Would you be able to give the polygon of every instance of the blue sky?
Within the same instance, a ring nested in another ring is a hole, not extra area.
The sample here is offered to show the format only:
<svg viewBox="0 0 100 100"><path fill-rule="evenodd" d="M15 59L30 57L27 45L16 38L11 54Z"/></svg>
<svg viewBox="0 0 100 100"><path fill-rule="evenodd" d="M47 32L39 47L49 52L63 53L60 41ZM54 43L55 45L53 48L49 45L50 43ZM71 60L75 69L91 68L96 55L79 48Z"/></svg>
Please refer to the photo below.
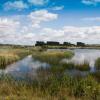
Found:
<svg viewBox="0 0 100 100"><path fill-rule="evenodd" d="M34 42L38 40L49 41L61 41L59 42L69 41L74 43L78 41L86 42L87 43L96 44L100 43L100 0L1 0L0 3L0 43L9 43L11 44L13 40L14 45L15 44L28 44L30 45L36 43Z"/></svg>

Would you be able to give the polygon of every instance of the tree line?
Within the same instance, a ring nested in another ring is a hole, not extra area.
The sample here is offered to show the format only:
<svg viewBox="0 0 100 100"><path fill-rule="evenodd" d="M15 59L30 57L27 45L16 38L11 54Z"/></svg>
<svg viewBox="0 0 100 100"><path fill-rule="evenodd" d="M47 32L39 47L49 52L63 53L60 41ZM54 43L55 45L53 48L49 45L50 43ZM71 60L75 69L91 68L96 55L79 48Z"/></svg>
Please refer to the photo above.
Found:
<svg viewBox="0 0 100 100"><path fill-rule="evenodd" d="M35 47L36 46L85 46L85 43L81 42L77 42L77 44L75 44L68 42L64 42L61 44L60 42L52 41L46 41L48 42L40 41L36 41Z"/></svg>

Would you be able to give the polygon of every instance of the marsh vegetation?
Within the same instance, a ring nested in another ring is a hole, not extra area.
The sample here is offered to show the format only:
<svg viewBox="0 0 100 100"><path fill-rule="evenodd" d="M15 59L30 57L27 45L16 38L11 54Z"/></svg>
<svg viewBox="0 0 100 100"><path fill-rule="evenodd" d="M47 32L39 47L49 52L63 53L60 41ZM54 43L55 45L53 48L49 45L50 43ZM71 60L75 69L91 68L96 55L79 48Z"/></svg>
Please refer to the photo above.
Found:
<svg viewBox="0 0 100 100"><path fill-rule="evenodd" d="M38 48L31 49L31 50L23 48L18 49L12 48L14 49L7 49L1 50L0 55L0 68L3 69L8 65L13 63L31 54L35 62L36 61L44 62L46 63L50 65L51 66L45 67L43 67L41 66L36 69L36 77L31 79L32 80L25 79L27 80L21 80L17 78L15 78L11 75L4 74L0 74L0 100L2 97L6 99L21 100L99 100L100 98L100 75L99 71L97 71L94 73L90 73L89 71L90 70L89 63L87 62L82 63L84 64L75 64L72 62L66 62L68 63L62 62L62 59L70 59L75 55L74 52L68 50L66 51L47 51L40 48L36 49ZM68 71L72 70L74 69L79 70L83 72L86 71L88 71L89 72L86 76L81 76L79 72L76 76L72 76L65 72ZM100 62L100 58L96 60L95 65L98 70L99 68Z"/></svg>
<svg viewBox="0 0 100 100"><path fill-rule="evenodd" d="M99 69L100 71L100 58L98 58L95 63L95 65L98 71Z"/></svg>
<svg viewBox="0 0 100 100"><path fill-rule="evenodd" d="M26 49L13 49L9 48L11 49L4 48L6 49L1 49L0 52L0 68L4 69L7 65L11 64L21 59L30 54L30 51Z"/></svg>

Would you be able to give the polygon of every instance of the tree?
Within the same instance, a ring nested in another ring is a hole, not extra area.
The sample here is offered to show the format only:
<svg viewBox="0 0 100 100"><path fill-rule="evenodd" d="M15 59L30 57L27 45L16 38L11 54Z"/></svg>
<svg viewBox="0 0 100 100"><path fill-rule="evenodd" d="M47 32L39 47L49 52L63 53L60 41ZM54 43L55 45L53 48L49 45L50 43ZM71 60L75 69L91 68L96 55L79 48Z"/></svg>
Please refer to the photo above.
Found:
<svg viewBox="0 0 100 100"><path fill-rule="evenodd" d="M57 46L61 44L59 42L51 41L47 41L47 45L53 46Z"/></svg>
<svg viewBox="0 0 100 100"><path fill-rule="evenodd" d="M44 46L45 44L45 42L41 41L36 41L35 47L36 46Z"/></svg>
<svg viewBox="0 0 100 100"><path fill-rule="evenodd" d="M77 46L85 46L85 43L79 42L77 42Z"/></svg>

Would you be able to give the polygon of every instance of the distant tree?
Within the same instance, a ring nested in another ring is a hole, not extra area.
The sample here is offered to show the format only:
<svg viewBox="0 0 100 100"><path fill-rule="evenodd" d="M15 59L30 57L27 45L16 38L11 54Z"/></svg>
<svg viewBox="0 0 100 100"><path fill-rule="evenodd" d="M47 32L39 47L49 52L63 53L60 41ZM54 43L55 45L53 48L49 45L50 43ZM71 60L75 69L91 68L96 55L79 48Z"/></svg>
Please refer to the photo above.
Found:
<svg viewBox="0 0 100 100"><path fill-rule="evenodd" d="M55 46L57 46L61 44L59 42L51 41L47 41L46 45Z"/></svg>
<svg viewBox="0 0 100 100"><path fill-rule="evenodd" d="M77 46L85 46L85 43L79 42L77 42Z"/></svg>
<svg viewBox="0 0 100 100"><path fill-rule="evenodd" d="M41 41L36 41L35 47L36 46L44 46L45 44L45 42Z"/></svg>
<svg viewBox="0 0 100 100"><path fill-rule="evenodd" d="M69 42L63 42L63 45L66 46L70 46L73 45Z"/></svg>
<svg viewBox="0 0 100 100"><path fill-rule="evenodd" d="M63 45L66 46L74 46L76 45L69 42L63 42Z"/></svg>

